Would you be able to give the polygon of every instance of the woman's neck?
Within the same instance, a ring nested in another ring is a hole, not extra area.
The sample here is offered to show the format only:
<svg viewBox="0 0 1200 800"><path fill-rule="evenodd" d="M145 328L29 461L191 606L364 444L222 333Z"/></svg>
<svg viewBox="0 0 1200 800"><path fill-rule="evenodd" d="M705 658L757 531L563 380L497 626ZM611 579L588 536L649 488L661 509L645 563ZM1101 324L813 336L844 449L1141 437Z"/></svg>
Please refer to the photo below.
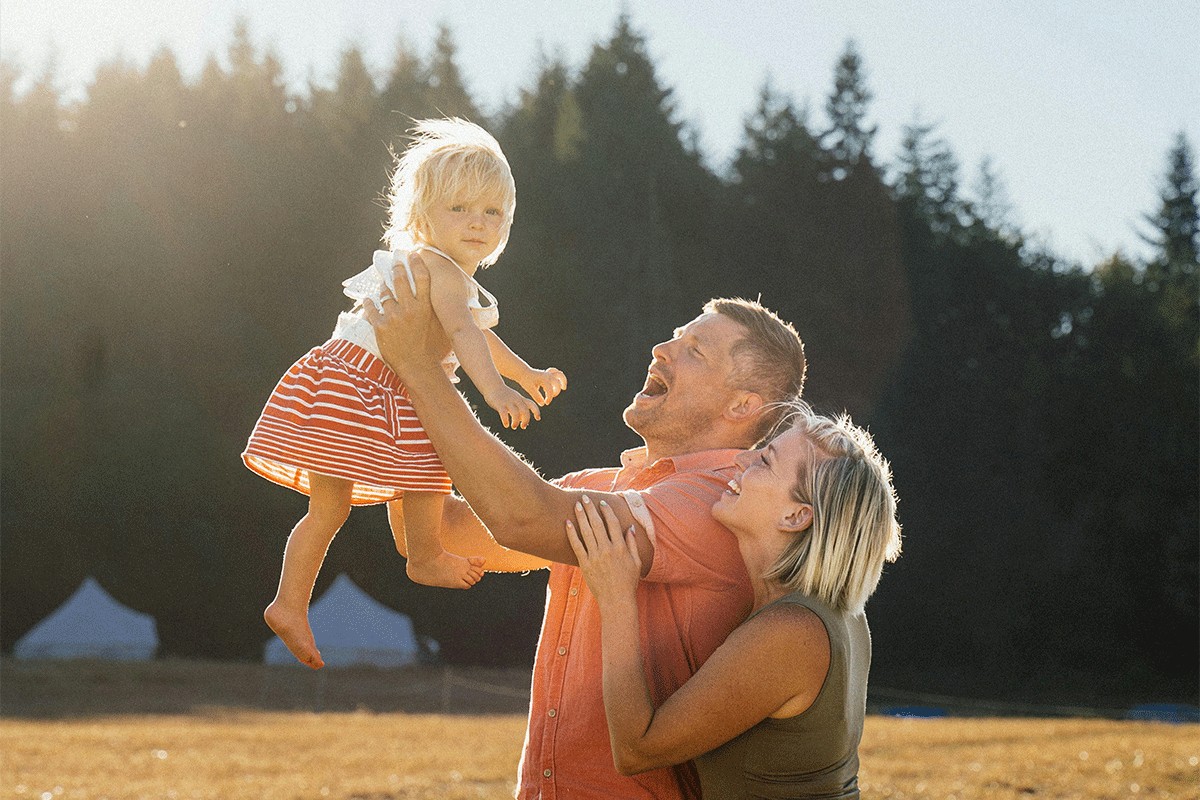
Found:
<svg viewBox="0 0 1200 800"><path fill-rule="evenodd" d="M774 540L763 540L746 536L738 536L739 548L749 575L754 597L753 612L758 610L788 593L787 589L780 582L764 577L774 564L783 551L783 545Z"/></svg>

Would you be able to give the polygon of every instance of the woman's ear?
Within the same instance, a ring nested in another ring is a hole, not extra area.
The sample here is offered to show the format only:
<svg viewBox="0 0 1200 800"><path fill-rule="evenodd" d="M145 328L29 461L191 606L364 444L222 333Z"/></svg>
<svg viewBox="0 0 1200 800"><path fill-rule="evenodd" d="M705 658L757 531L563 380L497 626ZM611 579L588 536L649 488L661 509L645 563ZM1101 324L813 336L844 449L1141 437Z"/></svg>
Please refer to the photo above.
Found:
<svg viewBox="0 0 1200 800"><path fill-rule="evenodd" d="M780 523L780 529L787 532L798 533L805 531L812 526L813 518L813 509L811 503L799 503L794 505Z"/></svg>

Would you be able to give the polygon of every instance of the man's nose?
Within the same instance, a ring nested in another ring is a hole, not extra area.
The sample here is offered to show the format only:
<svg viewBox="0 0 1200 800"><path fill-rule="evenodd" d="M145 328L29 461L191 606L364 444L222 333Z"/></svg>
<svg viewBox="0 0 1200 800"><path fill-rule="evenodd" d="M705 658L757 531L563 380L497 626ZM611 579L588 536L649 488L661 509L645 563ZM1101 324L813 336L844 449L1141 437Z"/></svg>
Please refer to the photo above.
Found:
<svg viewBox="0 0 1200 800"><path fill-rule="evenodd" d="M660 342L652 348L652 357L657 360L662 361L668 360L667 351L670 342Z"/></svg>

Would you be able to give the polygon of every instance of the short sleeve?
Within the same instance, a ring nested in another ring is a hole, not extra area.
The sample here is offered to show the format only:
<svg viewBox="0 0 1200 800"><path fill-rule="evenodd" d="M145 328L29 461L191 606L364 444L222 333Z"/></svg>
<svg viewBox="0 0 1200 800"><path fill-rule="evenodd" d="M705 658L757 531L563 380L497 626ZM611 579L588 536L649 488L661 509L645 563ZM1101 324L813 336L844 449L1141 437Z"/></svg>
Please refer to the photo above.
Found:
<svg viewBox="0 0 1200 800"><path fill-rule="evenodd" d="M728 485L729 475L722 471L693 471L674 476L638 493L653 523L654 558L645 580L653 582L693 584L711 589L721 589L745 585L748 578L734 535L712 518L711 508Z"/></svg>

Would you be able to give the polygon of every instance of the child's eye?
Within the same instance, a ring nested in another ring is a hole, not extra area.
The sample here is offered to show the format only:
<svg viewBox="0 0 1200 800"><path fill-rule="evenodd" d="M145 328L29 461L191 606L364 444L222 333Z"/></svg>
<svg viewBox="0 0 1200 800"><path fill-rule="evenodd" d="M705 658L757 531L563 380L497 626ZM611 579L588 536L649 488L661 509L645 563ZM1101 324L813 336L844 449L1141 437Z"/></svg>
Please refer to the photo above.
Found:
<svg viewBox="0 0 1200 800"><path fill-rule="evenodd" d="M485 212L489 215L496 216L500 216L502 213L500 209L494 208L490 208Z"/></svg>
<svg viewBox="0 0 1200 800"><path fill-rule="evenodd" d="M452 206L450 210L454 212L461 212L465 210L464 206L460 204L457 204Z"/></svg>

